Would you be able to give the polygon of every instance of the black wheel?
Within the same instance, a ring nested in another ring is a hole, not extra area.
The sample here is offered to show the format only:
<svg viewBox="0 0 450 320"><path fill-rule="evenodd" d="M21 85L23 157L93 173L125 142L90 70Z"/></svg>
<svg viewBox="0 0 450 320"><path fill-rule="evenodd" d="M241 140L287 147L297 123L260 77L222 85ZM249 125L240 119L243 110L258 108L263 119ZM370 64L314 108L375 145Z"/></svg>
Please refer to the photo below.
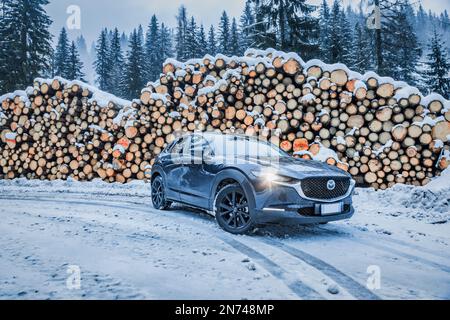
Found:
<svg viewBox="0 0 450 320"><path fill-rule="evenodd" d="M216 197L215 206L216 219L217 219L219 225L226 231L233 234L244 234L252 230L253 226L254 226L251 213L252 211L245 193L241 187L237 185L230 185L221 189Z"/></svg>
<svg viewBox="0 0 450 320"><path fill-rule="evenodd" d="M153 180L152 185L152 202L155 209L160 210L166 210L170 208L171 204L171 202L166 200L165 192L164 188L164 184L163 180L161 176L158 176Z"/></svg>

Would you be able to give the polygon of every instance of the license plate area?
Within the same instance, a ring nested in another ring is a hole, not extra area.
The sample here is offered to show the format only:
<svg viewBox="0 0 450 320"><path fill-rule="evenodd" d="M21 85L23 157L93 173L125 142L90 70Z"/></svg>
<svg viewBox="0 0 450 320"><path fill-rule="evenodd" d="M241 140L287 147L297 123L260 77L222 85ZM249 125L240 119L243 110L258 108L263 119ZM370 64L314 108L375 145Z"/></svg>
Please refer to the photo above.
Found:
<svg viewBox="0 0 450 320"><path fill-rule="evenodd" d="M320 213L322 216L326 216L335 215L343 213L343 209L344 205L341 201L340 203L326 204L324 204L320 205Z"/></svg>

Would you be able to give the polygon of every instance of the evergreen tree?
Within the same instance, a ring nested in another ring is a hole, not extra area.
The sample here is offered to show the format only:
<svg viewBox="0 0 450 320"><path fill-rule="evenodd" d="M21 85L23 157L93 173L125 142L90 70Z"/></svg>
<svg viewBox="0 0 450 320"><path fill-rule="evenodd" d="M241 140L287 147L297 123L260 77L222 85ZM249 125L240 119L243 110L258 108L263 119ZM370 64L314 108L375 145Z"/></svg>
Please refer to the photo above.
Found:
<svg viewBox="0 0 450 320"><path fill-rule="evenodd" d="M86 53L87 55L87 47L86 40L83 35L80 35L76 40L76 45L78 50L80 54L81 55Z"/></svg>
<svg viewBox="0 0 450 320"><path fill-rule="evenodd" d="M109 62L111 66L110 75L110 80L108 84L109 88L109 92L120 97L121 93L121 88L123 69L124 59L122 51L121 40L121 36L117 28L115 28L111 41L108 54Z"/></svg>
<svg viewBox="0 0 450 320"><path fill-rule="evenodd" d="M208 42L206 36L205 30L203 24L200 27L198 35L198 39L199 53L199 57L204 57L207 53L208 55Z"/></svg>
<svg viewBox="0 0 450 320"><path fill-rule="evenodd" d="M230 49L230 23L228 15L224 10L223 12L220 21L219 30L220 28L219 43L218 47L219 49L219 53L226 55L230 54L231 50Z"/></svg>
<svg viewBox="0 0 450 320"><path fill-rule="evenodd" d="M156 16L153 15L147 31L145 46L146 55L145 56L146 70L147 72L146 77L149 79L155 79L159 76L160 70L160 66L158 65L159 61L159 42L160 30L158 21Z"/></svg>
<svg viewBox="0 0 450 320"><path fill-rule="evenodd" d="M77 80L86 81L82 78L85 76L82 70L83 68L83 63L81 62L79 54L76 45L74 41L73 40L69 49L69 52L67 60L67 68L65 77L68 79L73 80Z"/></svg>
<svg viewBox="0 0 450 320"><path fill-rule="evenodd" d="M320 21L319 25L320 29L319 41L320 53L321 59L328 62L330 56L329 47L328 43L330 35L330 31L329 27L330 21L330 9L327 0L323 0L320 10Z"/></svg>
<svg viewBox="0 0 450 320"><path fill-rule="evenodd" d="M352 47L353 37L352 31L350 27L351 25L349 22L346 12L342 11L341 14L339 24L340 22L341 38L341 49L342 51L340 57L340 62L346 64L351 68L353 64L353 51Z"/></svg>
<svg viewBox="0 0 450 320"><path fill-rule="evenodd" d="M126 32L122 32L122 34L120 40L121 47L122 51L126 51L126 50L128 47L128 38L126 34L124 33Z"/></svg>
<svg viewBox="0 0 450 320"><path fill-rule="evenodd" d="M69 70L68 61L70 48L70 44L67 33L66 29L62 27L58 40L54 56L53 75L58 76L69 79L68 74Z"/></svg>
<svg viewBox="0 0 450 320"><path fill-rule="evenodd" d="M358 22L355 26L355 33L353 45L354 50L353 53L353 60L352 62L354 70L363 74L364 73L372 69L373 65L373 53L372 46L370 40L370 35L368 29L363 25Z"/></svg>
<svg viewBox="0 0 450 320"><path fill-rule="evenodd" d="M133 99L140 96L140 93L146 82L145 79L145 72L144 49L143 42L138 30L135 29L131 35L129 43L129 48L125 65L125 69L124 76L122 83L122 94L125 98L129 99Z"/></svg>
<svg viewBox="0 0 450 320"><path fill-rule="evenodd" d="M48 0L23 0L19 1L5 0L2 3L2 9L0 25L0 90L5 91L12 91L18 88L23 88L31 84L36 77L41 76L48 76L50 73L53 50L51 45L52 37L49 31L49 26L53 23L43 8L49 3Z"/></svg>
<svg viewBox="0 0 450 320"><path fill-rule="evenodd" d="M107 29L103 29L98 39L96 47L96 58L94 63L94 67L97 75L96 81L100 89L106 91L110 88L111 70L111 64L109 54L108 32Z"/></svg>
<svg viewBox="0 0 450 320"><path fill-rule="evenodd" d="M243 14L241 16L240 21L241 37L240 46L244 51L252 47L254 38L255 30L255 18L252 6L252 0L246 0Z"/></svg>
<svg viewBox="0 0 450 320"><path fill-rule="evenodd" d="M187 56L186 49L186 43L187 45L186 39L188 24L187 9L183 6L179 7L179 12L177 18L177 22L176 45L176 56L178 60L182 61L186 60Z"/></svg>
<svg viewBox="0 0 450 320"><path fill-rule="evenodd" d="M447 53L443 45L442 37L438 33L436 29L434 31L428 47L429 51L427 64L427 69L425 73L425 81L428 86L429 90L440 94L446 98L446 99L450 99L450 61L448 60Z"/></svg>
<svg viewBox="0 0 450 320"><path fill-rule="evenodd" d="M185 59L187 59L198 58L199 56L198 31L197 24L194 17L191 17L191 18L186 30L187 30L185 38L185 55L186 53Z"/></svg>
<svg viewBox="0 0 450 320"><path fill-rule="evenodd" d="M211 25L208 35L208 54L215 56L217 53L217 44L215 34L215 30L214 26Z"/></svg>
<svg viewBox="0 0 450 320"><path fill-rule="evenodd" d="M327 60L331 63L336 63L341 62L343 55L344 50L343 46L342 37L342 20L341 15L342 13L339 0L334 0L334 1L330 15L329 24L329 32L327 36L327 42L328 44L326 50L329 54L328 58Z"/></svg>
<svg viewBox="0 0 450 320"><path fill-rule="evenodd" d="M417 80L416 67L421 54L421 50L415 32L407 14L410 5L408 1L391 7L389 17L382 26L382 44L383 64L379 71L380 75L390 76L398 80L406 81L411 84L415 84Z"/></svg>
<svg viewBox="0 0 450 320"><path fill-rule="evenodd" d="M318 20L311 15L315 10L315 6L309 4L307 0L264 0L261 5L262 14L266 19L271 27L272 33L275 38L276 47L285 51L298 51L307 57L311 57L317 54L318 49L318 30L319 32Z"/></svg>
<svg viewBox="0 0 450 320"><path fill-rule="evenodd" d="M238 56L242 54L240 45L239 40L239 32L236 19L234 18L233 17L231 28L230 47L230 54L233 55Z"/></svg>
<svg viewBox="0 0 450 320"><path fill-rule="evenodd" d="M163 64L166 59L173 57L173 51L172 34L170 29L163 23L161 25L159 41L159 59L158 63L159 69L157 70L161 70Z"/></svg>

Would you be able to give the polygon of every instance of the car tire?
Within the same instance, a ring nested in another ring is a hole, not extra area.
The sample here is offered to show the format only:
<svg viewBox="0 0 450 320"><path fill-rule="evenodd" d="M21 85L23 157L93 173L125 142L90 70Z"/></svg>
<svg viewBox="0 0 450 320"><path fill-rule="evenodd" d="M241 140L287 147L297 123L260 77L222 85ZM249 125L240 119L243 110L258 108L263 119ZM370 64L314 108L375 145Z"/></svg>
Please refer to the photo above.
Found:
<svg viewBox="0 0 450 320"><path fill-rule="evenodd" d="M164 180L161 176L157 176L152 182L152 202L155 209L160 210L167 210L171 207L172 203L166 199L165 188Z"/></svg>
<svg viewBox="0 0 450 320"><path fill-rule="evenodd" d="M253 210L250 205L243 189L238 185L228 185L220 190L217 195L214 204L214 212L219 226L226 231L233 234L245 234L253 230L254 226L252 215Z"/></svg>

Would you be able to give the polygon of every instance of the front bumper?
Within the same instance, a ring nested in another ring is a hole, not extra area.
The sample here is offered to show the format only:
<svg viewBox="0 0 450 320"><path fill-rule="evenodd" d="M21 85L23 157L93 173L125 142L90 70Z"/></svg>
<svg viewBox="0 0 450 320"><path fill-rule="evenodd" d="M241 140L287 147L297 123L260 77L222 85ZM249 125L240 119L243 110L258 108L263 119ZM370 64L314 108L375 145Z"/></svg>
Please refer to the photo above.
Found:
<svg viewBox="0 0 450 320"><path fill-rule="evenodd" d="M255 200L256 206L254 214L255 223L285 222L293 224L317 224L349 219L354 215L355 211L353 207L352 197L354 192L354 186L345 198L337 199L334 201L321 201L302 197L296 188L292 187L279 185L269 189L257 191L255 194ZM321 205L329 204L332 203L343 203L343 210L341 213L332 215L322 215L319 209Z"/></svg>

